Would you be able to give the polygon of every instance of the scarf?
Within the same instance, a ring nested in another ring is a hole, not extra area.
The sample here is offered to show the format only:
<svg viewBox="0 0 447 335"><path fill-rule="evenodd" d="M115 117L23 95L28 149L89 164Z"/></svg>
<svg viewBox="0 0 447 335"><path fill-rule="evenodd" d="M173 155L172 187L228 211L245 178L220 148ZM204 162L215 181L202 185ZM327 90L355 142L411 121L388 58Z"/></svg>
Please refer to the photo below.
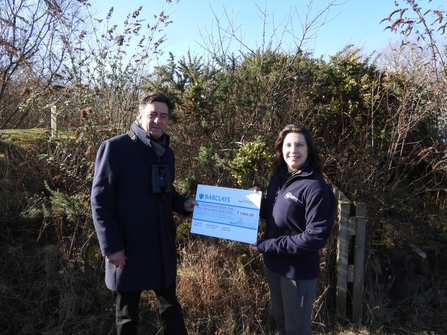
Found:
<svg viewBox="0 0 447 335"><path fill-rule="evenodd" d="M166 136L164 135L157 140L152 139L151 137L151 133L146 131L135 121L132 125L131 128L134 133L141 142L147 146L151 147L155 152L160 157L164 155L166 148L165 149L166 143Z"/></svg>

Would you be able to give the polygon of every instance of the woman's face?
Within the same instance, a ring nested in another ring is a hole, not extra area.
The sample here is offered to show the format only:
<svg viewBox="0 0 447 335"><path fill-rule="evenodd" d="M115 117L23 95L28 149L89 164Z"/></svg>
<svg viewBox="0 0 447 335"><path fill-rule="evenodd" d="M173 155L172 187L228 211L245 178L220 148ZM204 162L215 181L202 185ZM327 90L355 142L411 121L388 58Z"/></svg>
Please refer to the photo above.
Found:
<svg viewBox="0 0 447 335"><path fill-rule="evenodd" d="M282 149L283 157L287 165L289 172L295 171L304 165L307 159L308 155L308 146L304 136L302 133L290 132L292 133L288 133L284 139Z"/></svg>

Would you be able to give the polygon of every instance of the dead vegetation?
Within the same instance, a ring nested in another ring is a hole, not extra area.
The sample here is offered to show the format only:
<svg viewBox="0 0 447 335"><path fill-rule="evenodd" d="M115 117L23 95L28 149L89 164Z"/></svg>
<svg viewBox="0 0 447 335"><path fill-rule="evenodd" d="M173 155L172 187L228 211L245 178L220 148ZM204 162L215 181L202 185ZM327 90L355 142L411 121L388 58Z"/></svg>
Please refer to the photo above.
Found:
<svg viewBox="0 0 447 335"><path fill-rule="evenodd" d="M114 313L113 298L103 283L103 264L88 216L83 217L87 225L78 233L68 219L62 223L64 227L58 235L54 219L42 227L42 216L33 219L24 215L30 199L30 191L50 196L39 176L45 169L43 162L36 159L38 152L2 141L1 166L3 173L1 196L9 200L2 202L0 257L2 275L0 281L0 302L9 308L0 311L0 328L2 334L110 334L114 331ZM380 219L372 215L368 219L370 224L379 227L367 252L362 323L352 324L348 321L340 323L334 319L335 291L335 250L337 241L335 234L322 254L322 271L314 306L314 334L362 335L367 334L427 334L440 335L446 332L447 316L446 312L447 292L446 282L447 242L441 235L428 240L427 227L414 228L411 222L406 223L407 229L401 229L390 219ZM275 335L275 327L270 308L267 285L263 275L261 256L251 254L245 244L188 234L188 219L178 218L179 232L178 294L184 310L188 330L192 334L248 334ZM152 293L148 292L143 295L141 313L141 332L155 334L159 332L157 304ZM429 267L424 269L417 261L412 250L407 247L409 240L422 242L418 245L428 256ZM68 245L72 246L71 254L67 255ZM23 180L18 188L17 180ZM72 241L74 235L78 240Z"/></svg>

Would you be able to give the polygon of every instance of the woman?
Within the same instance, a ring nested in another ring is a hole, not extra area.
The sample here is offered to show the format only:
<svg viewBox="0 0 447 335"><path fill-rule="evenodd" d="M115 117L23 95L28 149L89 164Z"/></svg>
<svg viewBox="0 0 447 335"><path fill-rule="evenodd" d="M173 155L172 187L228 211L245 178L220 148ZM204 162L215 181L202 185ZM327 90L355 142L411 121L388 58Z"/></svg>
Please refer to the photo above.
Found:
<svg viewBox="0 0 447 335"><path fill-rule="evenodd" d="M280 133L275 144L276 155L273 161L273 172L261 210L261 217L267 220L265 237L250 246L250 250L256 250L264 255L265 273L269 285L273 312L280 335L311 335L311 322L313 299L320 268L320 259L319 250L325 246L333 226L336 203L333 193L322 177L323 161L309 131L301 125L288 125Z"/></svg>

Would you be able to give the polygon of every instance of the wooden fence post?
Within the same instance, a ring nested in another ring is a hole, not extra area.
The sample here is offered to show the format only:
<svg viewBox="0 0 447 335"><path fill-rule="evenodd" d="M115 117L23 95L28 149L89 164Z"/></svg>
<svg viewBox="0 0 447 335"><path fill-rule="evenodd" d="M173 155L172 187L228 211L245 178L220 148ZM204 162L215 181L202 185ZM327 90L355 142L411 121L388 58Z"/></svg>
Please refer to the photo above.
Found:
<svg viewBox="0 0 447 335"><path fill-rule="evenodd" d="M51 137L57 137L58 133L57 124L57 110L55 105L51 105L50 110L51 108Z"/></svg>
<svg viewBox="0 0 447 335"><path fill-rule="evenodd" d="M354 202L355 210L355 215L357 216L351 218L354 225L355 223L354 232L355 236L353 252L354 252L354 266L353 272L354 276L352 279L353 286L352 295L352 303L351 322L357 322L361 320L362 313L362 309L364 274L365 247L366 223L366 207L365 203L359 202Z"/></svg>
<svg viewBox="0 0 447 335"><path fill-rule="evenodd" d="M339 221L339 225L337 247L337 277L336 300L336 316L339 321L345 320L347 312L348 288L347 289L348 275L348 266L349 244L349 226L350 206L350 202L343 200L338 200Z"/></svg>
<svg viewBox="0 0 447 335"><path fill-rule="evenodd" d="M338 201L338 229L337 252L337 276L336 299L336 316L337 320L342 321L349 319L354 322L361 320L362 310L363 286L364 281L363 276L364 270L365 248L366 218L366 205L361 202L352 203L343 193L333 186L334 193Z"/></svg>

